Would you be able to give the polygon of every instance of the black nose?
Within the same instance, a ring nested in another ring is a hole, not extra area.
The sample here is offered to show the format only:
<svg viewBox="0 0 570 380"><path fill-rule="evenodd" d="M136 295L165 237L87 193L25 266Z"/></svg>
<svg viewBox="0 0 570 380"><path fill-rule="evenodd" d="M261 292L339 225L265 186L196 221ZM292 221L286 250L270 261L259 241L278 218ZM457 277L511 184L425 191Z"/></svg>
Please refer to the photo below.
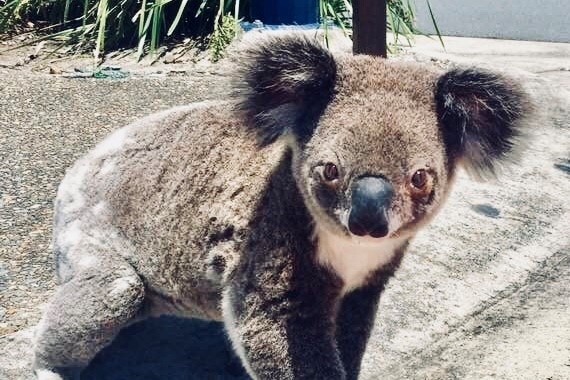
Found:
<svg viewBox="0 0 570 380"><path fill-rule="evenodd" d="M351 208L348 223L348 227L351 233L358 236L362 236L369 235L375 238L385 237L388 232L387 210L391 202L393 195L393 187L388 181L380 177L369 176L360 178L353 183L352 190Z"/></svg>

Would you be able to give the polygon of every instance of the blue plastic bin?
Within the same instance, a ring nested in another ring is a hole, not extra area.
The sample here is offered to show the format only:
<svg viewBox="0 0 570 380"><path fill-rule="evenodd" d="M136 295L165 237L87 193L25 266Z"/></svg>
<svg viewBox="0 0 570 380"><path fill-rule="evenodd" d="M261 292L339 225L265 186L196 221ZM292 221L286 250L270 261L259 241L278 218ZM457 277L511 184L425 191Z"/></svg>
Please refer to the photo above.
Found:
<svg viewBox="0 0 570 380"><path fill-rule="evenodd" d="M318 0L252 0L251 5L251 15L254 20L259 20L268 25L283 25L281 24L291 25L314 24L318 22Z"/></svg>

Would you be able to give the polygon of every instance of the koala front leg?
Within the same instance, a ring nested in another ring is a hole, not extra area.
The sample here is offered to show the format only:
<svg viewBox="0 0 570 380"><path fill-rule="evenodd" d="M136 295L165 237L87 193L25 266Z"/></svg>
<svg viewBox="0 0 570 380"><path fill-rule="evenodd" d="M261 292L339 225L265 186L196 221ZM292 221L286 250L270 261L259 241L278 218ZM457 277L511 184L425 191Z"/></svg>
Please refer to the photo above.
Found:
<svg viewBox="0 0 570 380"><path fill-rule="evenodd" d="M381 291L383 287L375 286L367 286L352 291L346 295L342 301L337 319L337 326L336 337L338 346L342 360L347 376L347 380L356 380L359 374L362 359L370 333L373 327L379 299Z"/></svg>
<svg viewBox="0 0 570 380"><path fill-rule="evenodd" d="M245 286L233 285L224 292L223 301L223 312L226 329L236 351L248 373L255 380L271 379L290 380L308 379L315 380L345 380L345 372L334 340L334 326L329 311L321 306L322 302L314 302L310 299L297 299L298 295L283 293L277 297L265 298L261 292L249 291Z"/></svg>
<svg viewBox="0 0 570 380"><path fill-rule="evenodd" d="M75 274L71 279L60 287L45 312L36 330L33 367L39 380L78 379L80 370L85 367L102 348L109 343L124 326L133 321L140 309L144 293L143 282L131 266L114 258L111 262L101 262L96 266Z"/></svg>

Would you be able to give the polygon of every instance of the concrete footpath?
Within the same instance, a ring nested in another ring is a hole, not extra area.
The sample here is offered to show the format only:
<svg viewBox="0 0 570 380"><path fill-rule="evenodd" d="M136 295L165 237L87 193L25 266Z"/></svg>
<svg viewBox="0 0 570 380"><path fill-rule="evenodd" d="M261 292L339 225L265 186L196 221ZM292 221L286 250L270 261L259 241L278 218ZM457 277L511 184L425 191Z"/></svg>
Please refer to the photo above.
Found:
<svg viewBox="0 0 570 380"><path fill-rule="evenodd" d="M473 182L462 174L446 207L413 243L403 265L382 298L377 320L363 363L362 379L570 380L570 154L570 44L459 38L445 38L445 53L437 41L422 37L403 58L439 65L476 65L499 70L521 79L537 104L537 116L528 133L528 148L518 164L505 170L499 181L484 184ZM48 246L53 195L66 167L112 130L146 113L196 100L223 96L227 88L222 66L189 71L184 75L145 75L119 80L73 79L9 68L0 70L0 380L25 380L34 378L29 370L30 340L41 309L55 289ZM162 317L127 328L84 372L82 379L117 380L247 379L231 351L219 324Z"/></svg>

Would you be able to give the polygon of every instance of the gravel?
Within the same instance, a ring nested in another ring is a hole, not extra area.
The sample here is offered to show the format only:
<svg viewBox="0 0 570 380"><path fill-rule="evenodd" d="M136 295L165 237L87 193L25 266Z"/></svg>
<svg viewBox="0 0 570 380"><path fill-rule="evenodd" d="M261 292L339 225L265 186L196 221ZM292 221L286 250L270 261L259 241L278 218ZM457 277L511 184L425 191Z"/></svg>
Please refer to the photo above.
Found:
<svg viewBox="0 0 570 380"><path fill-rule="evenodd" d="M52 294L55 284L52 254L49 249L51 232L52 204L58 184L69 166L111 131L144 115L174 106L218 96L226 91L225 77L215 74L149 75L122 80L83 78L66 78L62 76L33 73L22 70L0 69L0 337L36 324L41 312L40 307Z"/></svg>

